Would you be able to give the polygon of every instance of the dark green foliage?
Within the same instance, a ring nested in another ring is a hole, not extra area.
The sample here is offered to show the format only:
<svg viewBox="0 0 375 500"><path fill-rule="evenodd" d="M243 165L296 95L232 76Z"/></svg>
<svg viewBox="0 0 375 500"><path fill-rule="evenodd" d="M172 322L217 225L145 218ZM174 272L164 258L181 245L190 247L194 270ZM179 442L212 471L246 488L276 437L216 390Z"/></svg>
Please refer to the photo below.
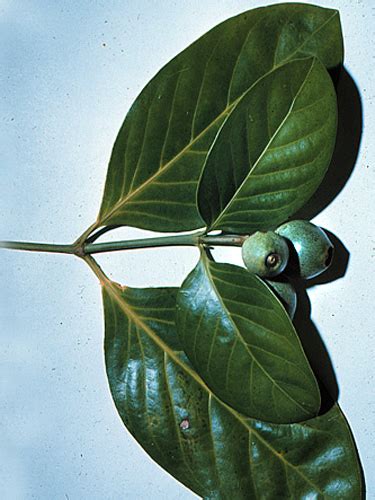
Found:
<svg viewBox="0 0 375 500"><path fill-rule="evenodd" d="M197 266L181 286L177 301L177 329L183 349L196 370L214 392L223 400L246 415L268 421L281 423L305 420L316 415L320 407L319 389L303 351L299 339L285 310L269 291L263 281L244 269L233 265L215 263L202 256Z"/></svg>
<svg viewBox="0 0 375 500"><path fill-rule="evenodd" d="M201 213L209 228L246 234L252 231L274 227L296 212L313 194L323 179L331 159L335 142L337 122L337 109L335 91L331 80L324 66L314 57L289 62L267 74L251 88L228 117L220 131L207 158L199 188L198 201Z"/></svg>
<svg viewBox="0 0 375 500"><path fill-rule="evenodd" d="M301 278L313 278L329 266L334 248L324 231L307 221L292 221L279 226L305 204L319 186L330 163L336 137L337 109L335 90L330 76L343 62L343 45L338 11L305 4L291 3L250 10L218 25L166 64L142 91L127 114L112 151L102 203L97 220L71 246L8 241L0 243L0 248L72 254L84 259L102 283L105 320L105 362L111 393L124 425L158 464L204 499L242 500L315 499L360 500L363 490L359 461L348 425L336 402L328 411L322 403L319 387L292 321L296 306L296 293L285 275L293 268L293 257ZM122 287L108 279L91 255L105 251L186 244L199 246L201 255L198 264L179 288L137 289ZM96 239L120 225L175 233L200 228L197 233L95 244ZM245 268L215 262L209 249L220 241L222 245L241 245Z"/></svg>
<svg viewBox="0 0 375 500"><path fill-rule="evenodd" d="M203 498L233 500L292 498L335 498L339 500L361 499L361 479L356 452L348 426L338 406L334 405L326 414L302 423L284 424L267 423L244 416L221 401L198 376L184 355L175 330L173 319L177 289L123 289L114 283L106 282L103 287L105 322L105 346L106 364L110 388L117 408L126 426L151 457L175 477Z"/></svg>
<svg viewBox="0 0 375 500"><path fill-rule="evenodd" d="M132 106L118 135L111 157L99 219L101 225L120 224L161 231L179 231L193 229L204 225L196 206L196 192L205 161L217 133L225 120L247 94L246 100L232 119L237 123L242 120L244 109L252 99L262 96L262 102L257 102L257 111L264 113L262 122L258 123L258 115L254 113L259 128L255 150L250 153L254 162L265 147L267 108L272 111L270 132L274 133L280 119L287 117L288 98L298 91L302 94L283 132L274 138L273 146L280 148L276 168L285 168L284 157L290 155L293 166L315 162L317 171L307 168L299 168L298 180L291 187L304 183L305 194L292 206L297 209L319 183L328 164L335 135L335 115L333 90L328 77L319 63L311 58L281 69L283 64L293 60L314 56L328 69L341 65L343 54L341 30L338 11L300 4L280 4L274 6L251 10L228 20L212 29L166 65L147 85ZM205 193L200 190L200 208L206 221L221 228L223 220L218 218L221 207L207 206L214 211L213 218L205 213L202 197ZM285 144L296 138L300 139L300 146L306 142L306 134L311 134L312 144L305 156ZM285 173L276 177L274 186L270 175L262 190L274 191L285 177ZM243 170L249 167L241 153L236 169L236 182L245 175ZM228 172L223 171L218 180L220 191L228 179ZM203 180L205 187L213 182L212 173L207 173ZM246 139L242 130L236 144L236 151ZM288 87L284 94L276 86L277 80ZM297 108L306 128L299 129ZM226 126L220 145L227 140L228 130ZM288 70L298 72L289 82ZM217 161L211 158L209 170L214 169ZM287 133L293 131L299 134L291 139ZM232 219L225 218L225 225L232 225ZM216 196L210 189L206 196ZM243 223L234 224L244 230ZM323 151L317 157L317 151L322 147ZM266 147L268 160L271 154ZM253 219L252 224L256 224L259 219Z"/></svg>
<svg viewBox="0 0 375 500"><path fill-rule="evenodd" d="M362 484L359 463L349 428L337 404L319 417L320 397L318 385L287 311L292 318L297 300L293 289L282 274L266 284L253 273L269 277L282 272L289 257L285 239L272 235L285 246L272 248L271 261L257 243L256 249L244 246L244 260L250 270L211 261L201 243L201 260L179 289L134 289L122 287L102 277L105 323L105 350L107 374L115 404L127 428L157 463L204 499L273 499L332 498L352 500L361 498ZM293 2L252 10L219 24L168 63L145 87L130 110L116 140L109 165L104 195L96 226L127 225L157 231L184 231L206 226L205 234L216 229L240 239L257 231L271 231L305 204L320 184L329 165L336 137L337 115L336 96L329 72L342 64L343 48L338 11ZM293 240L292 233L279 229L279 233ZM312 250L318 248L316 241L308 240ZM271 263L271 274L261 266ZM307 269L300 254L301 271ZM317 270L309 267L309 277ZM253 267L255 255L260 258Z"/></svg>

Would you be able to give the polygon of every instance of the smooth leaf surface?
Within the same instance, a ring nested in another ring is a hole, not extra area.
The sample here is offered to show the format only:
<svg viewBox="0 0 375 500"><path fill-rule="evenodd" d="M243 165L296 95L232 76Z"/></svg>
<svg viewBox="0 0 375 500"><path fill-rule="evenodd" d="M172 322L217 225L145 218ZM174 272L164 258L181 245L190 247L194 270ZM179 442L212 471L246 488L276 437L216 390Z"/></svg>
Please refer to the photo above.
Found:
<svg viewBox="0 0 375 500"><path fill-rule="evenodd" d="M232 112L222 127L208 156L199 188L198 199L200 211L209 228L244 233L276 227L303 206L316 190L323 179L331 159L336 139L337 121L337 107L335 90L330 77L324 66L317 59L309 58L290 62L267 74L252 87Z"/></svg>
<svg viewBox="0 0 375 500"><path fill-rule="evenodd" d="M327 68L333 68L342 62L343 53L341 29L338 11L304 4L281 4L252 10L230 19L217 26L186 49L164 67L147 85L133 104L117 137L109 165L104 195L98 220L99 225L121 224L162 231L179 231L193 229L204 225L196 206L197 185L209 149L221 124L251 85L275 68L292 59L314 55L318 57Z"/></svg>
<svg viewBox="0 0 375 500"><path fill-rule="evenodd" d="M213 391L223 400L237 410L249 416L267 421L282 423L302 421L317 415L320 407L320 392L295 330L283 306L260 278L238 266L213 262L203 255L198 264L182 285L177 300L177 331L184 350L195 369Z"/></svg>
<svg viewBox="0 0 375 500"><path fill-rule="evenodd" d="M103 287L105 319L105 349L107 372L111 391L119 413L127 428L151 457L171 474L203 498L232 500L290 498L332 498L352 500L360 498L361 480L356 452L348 426L340 410L336 404L327 414L303 423L282 425L266 423L245 417L220 401L209 389L194 371L182 353L173 323L177 289L124 289L106 280Z"/></svg>

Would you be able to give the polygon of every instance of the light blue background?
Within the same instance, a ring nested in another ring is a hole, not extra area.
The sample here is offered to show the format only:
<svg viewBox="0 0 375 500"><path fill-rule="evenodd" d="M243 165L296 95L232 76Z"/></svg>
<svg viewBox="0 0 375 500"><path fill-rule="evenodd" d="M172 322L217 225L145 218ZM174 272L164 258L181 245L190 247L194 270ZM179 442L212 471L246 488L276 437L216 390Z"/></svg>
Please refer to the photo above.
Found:
<svg viewBox="0 0 375 500"><path fill-rule="evenodd" d="M1 0L0 40L2 49L1 134L4 139L2 151L0 217L0 238L52 242L71 242L97 217L111 146L126 112L144 85L164 63L215 24L242 11L269 2L229 1L121 1L81 1ZM0 257L1 289L0 406L0 495L3 500L48 499L186 499L195 497L152 462L124 429L112 403L107 385L102 350L103 322L99 287L91 271L73 257L1 251ZM365 126L357 167L344 190L315 221L338 235L351 253L348 272L342 280L311 290L313 317L329 350L340 388L340 402L352 426L367 478L369 499L375 499L374 412L374 372L373 279L375 268L375 244L373 207L374 179L375 91L373 82L375 1L328 1L315 3L340 9L346 43L346 66L356 80L363 101ZM112 278L134 286L178 285L195 263L196 253L190 249L163 249L104 256L98 259ZM121 236L130 237L146 233L129 229ZM230 260L238 260L238 254L231 252Z"/></svg>

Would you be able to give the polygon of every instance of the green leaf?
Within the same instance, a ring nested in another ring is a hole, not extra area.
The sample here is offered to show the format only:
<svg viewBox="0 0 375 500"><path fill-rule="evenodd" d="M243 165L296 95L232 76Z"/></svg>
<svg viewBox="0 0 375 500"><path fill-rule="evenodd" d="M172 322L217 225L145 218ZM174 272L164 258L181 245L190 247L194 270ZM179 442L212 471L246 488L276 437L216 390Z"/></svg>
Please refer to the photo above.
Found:
<svg viewBox="0 0 375 500"><path fill-rule="evenodd" d="M211 389L224 401L237 410L249 416L270 422L283 423L302 421L317 415L320 407L320 391L294 328L283 306L261 279L241 267L213 262L202 254L199 263L182 285L177 300L177 330L184 350L195 369Z"/></svg>
<svg viewBox="0 0 375 500"><path fill-rule="evenodd" d="M360 498L361 480L356 452L348 426L340 410L336 404L327 414L303 423L287 425L270 424L245 417L220 401L209 389L190 366L181 351L173 323L177 289L124 289L106 280L103 287L105 318L105 350L107 371L111 391L119 413L127 428L153 459L181 482L205 499L228 499L245 500L252 499L273 500L277 498L336 498L342 500Z"/></svg>
<svg viewBox="0 0 375 500"><path fill-rule="evenodd" d="M290 62L268 73L252 87L232 112L221 129L208 156L199 187L198 200L200 211L210 229L221 229L228 232L250 233L254 231L274 227L284 221L306 203L319 186L329 165L335 144L337 124L337 110L336 95L330 76L322 64L315 57Z"/></svg>
<svg viewBox="0 0 375 500"><path fill-rule="evenodd" d="M338 11L300 4L281 4L252 10L230 19L215 27L172 60L150 81L133 104L117 137L109 165L104 195L98 220L99 225L121 224L162 231L177 231L193 229L204 225L196 206L196 193L198 183L208 150L225 118L251 86L275 68L292 59L314 55L318 56L326 67L333 68L341 63L343 54L341 30Z"/></svg>

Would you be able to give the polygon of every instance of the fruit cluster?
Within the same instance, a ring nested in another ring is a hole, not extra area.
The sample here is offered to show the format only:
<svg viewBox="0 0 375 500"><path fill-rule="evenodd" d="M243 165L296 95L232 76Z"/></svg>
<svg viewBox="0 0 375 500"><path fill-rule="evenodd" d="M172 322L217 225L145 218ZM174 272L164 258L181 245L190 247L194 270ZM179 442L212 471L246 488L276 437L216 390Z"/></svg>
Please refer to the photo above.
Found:
<svg viewBox="0 0 375 500"><path fill-rule="evenodd" d="M283 224L274 231L263 232L259 231L254 233L245 240L242 247L242 253L243 261L247 269L265 280L284 305L291 318L294 316L297 303L295 289L288 278L299 277L306 280L316 277L325 271L331 265L334 247L324 230L308 221L302 220L293 220Z"/></svg>

